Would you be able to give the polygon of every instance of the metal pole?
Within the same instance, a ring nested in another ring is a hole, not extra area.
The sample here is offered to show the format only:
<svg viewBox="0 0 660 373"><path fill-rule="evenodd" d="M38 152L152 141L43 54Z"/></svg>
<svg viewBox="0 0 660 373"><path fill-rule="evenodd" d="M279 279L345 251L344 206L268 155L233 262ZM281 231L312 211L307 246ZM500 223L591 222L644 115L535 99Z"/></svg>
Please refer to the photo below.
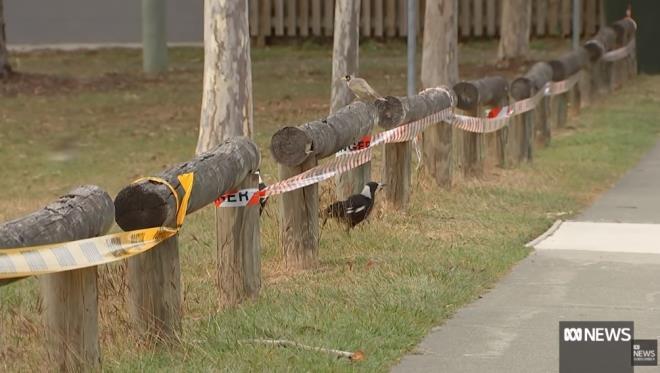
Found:
<svg viewBox="0 0 660 373"><path fill-rule="evenodd" d="M417 37L416 33L417 29L417 0L408 0L408 22L407 45L407 68L407 95L412 96L416 94L416 43Z"/></svg>
<svg viewBox="0 0 660 373"><path fill-rule="evenodd" d="M166 27L166 0L142 0L142 31L143 53L143 68L146 73L157 73L166 71L168 66L167 36Z"/></svg>
<svg viewBox="0 0 660 373"><path fill-rule="evenodd" d="M578 49L580 45L581 21L581 16L580 12L581 6L581 0L573 0L573 5L572 28L572 46L574 50Z"/></svg>

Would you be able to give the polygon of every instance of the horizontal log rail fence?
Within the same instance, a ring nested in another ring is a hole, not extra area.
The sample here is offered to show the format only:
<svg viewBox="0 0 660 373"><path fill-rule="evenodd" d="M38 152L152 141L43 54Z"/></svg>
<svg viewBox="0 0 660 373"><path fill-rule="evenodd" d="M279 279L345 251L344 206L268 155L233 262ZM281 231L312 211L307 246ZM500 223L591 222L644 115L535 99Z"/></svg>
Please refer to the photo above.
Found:
<svg viewBox="0 0 660 373"><path fill-rule="evenodd" d="M371 102L356 101L326 118L279 130L272 136L270 150L279 167L280 181L252 195L258 199L280 194L280 232L285 265L299 269L312 268L319 262L319 207L318 182L369 162L374 146L409 142L435 123L446 122L464 131L461 151L446 154L464 167L465 176L479 177L491 166L509 167L523 161L532 161L535 146L549 146L552 131L564 126L569 106L576 111L598 96L609 93L637 74L635 54L635 23L630 19L624 19L600 30L581 47L550 61L536 63L527 72L510 83L498 76L458 83L452 88L440 87L427 89L411 97L386 96ZM97 265L127 257L128 309L135 328L146 339L156 337L158 341L169 341L181 332L181 286L177 234L184 213L192 213L241 188L257 188L260 156L257 146L247 138L237 137L229 140L210 151L164 171L159 176L138 180L121 190L114 201L99 187L81 186L42 209L26 216L0 225L0 287L24 277L39 275L49 338L47 351L60 369L70 371L98 369L101 363L98 335ZM251 212L236 220L239 225L222 230L221 238L239 245L218 245L219 299L231 305L258 294L260 286L259 210L246 201L241 209ZM386 148L384 177L393 190L386 197L397 208L405 206L410 190L410 157L402 157ZM371 144L361 150L343 150L370 135ZM153 248L138 250L148 229L154 230L151 239ZM107 232L113 220L127 232L99 237ZM104 254L98 248L103 245L117 249ZM53 266L64 269L49 271Z"/></svg>

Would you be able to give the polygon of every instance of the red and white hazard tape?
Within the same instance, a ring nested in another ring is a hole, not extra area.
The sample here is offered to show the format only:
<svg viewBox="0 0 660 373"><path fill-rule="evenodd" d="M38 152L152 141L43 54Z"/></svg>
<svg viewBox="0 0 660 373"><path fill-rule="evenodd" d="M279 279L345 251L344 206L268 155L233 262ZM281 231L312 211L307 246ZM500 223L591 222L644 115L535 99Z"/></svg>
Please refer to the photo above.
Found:
<svg viewBox="0 0 660 373"><path fill-rule="evenodd" d="M601 58L603 61L610 62L614 62L625 58L631 54L635 47L635 39L633 39L625 46L608 52L604 54Z"/></svg>
<svg viewBox="0 0 660 373"><path fill-rule="evenodd" d="M446 109L417 121L374 135L371 140L369 148L354 151L340 156L324 164L315 167L291 178L272 184L262 191L264 197L285 193L318 183L350 170L358 167L368 162L372 159L372 149L377 145L387 143L392 143L410 141L430 125L447 119L451 116L452 107Z"/></svg>
<svg viewBox="0 0 660 373"><path fill-rule="evenodd" d="M459 115L453 113L456 102L455 95L451 90L446 90L451 99L451 106L429 116L371 136L365 136L356 144L337 153L336 158L324 164L319 165L300 174L273 184L261 190L253 189L248 189L225 194L216 201L216 205L220 207L234 207L256 205L261 199L306 187L331 178L337 175L358 167L372 160L372 150L376 145L401 142L412 141L430 125L445 121L463 130L476 133L488 133L497 131L508 125L512 116L532 110L537 106L544 96L563 93L569 90L577 81L580 75L576 74L564 81L549 83L531 98L519 101L510 106L506 106L491 110L488 118L482 118Z"/></svg>
<svg viewBox="0 0 660 373"><path fill-rule="evenodd" d="M549 96L562 94L568 92L578 81L580 76L580 72L577 72L567 79L557 82L549 82L547 87L547 91L546 95L550 95Z"/></svg>

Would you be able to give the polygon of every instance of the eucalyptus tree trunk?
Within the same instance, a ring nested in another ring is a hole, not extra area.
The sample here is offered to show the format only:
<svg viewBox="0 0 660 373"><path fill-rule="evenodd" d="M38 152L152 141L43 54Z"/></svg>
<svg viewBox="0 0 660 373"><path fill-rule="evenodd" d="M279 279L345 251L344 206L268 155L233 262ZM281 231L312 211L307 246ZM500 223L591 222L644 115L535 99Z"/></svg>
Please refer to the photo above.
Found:
<svg viewBox="0 0 660 373"><path fill-rule="evenodd" d="M359 32L360 0L337 0L335 4L335 14L332 81L330 113L334 113L343 107L351 103L355 97L341 78L347 75L357 75L359 62ZM354 193L358 193L363 187L370 175L370 162L355 169L342 174L337 177L337 184L336 193L338 198L343 199Z"/></svg>
<svg viewBox="0 0 660 373"><path fill-rule="evenodd" d="M426 4L421 73L422 84L424 88L443 86L451 87L458 82L458 50L457 46L458 26L458 0L427 0ZM439 186L450 187L453 180L453 131L451 126L445 122L429 127L423 134L423 162L425 170L433 177Z"/></svg>
<svg viewBox="0 0 660 373"><path fill-rule="evenodd" d="M253 114L250 45L248 18L248 0L205 0L204 16L204 36L205 56L202 109L197 154L202 153L211 149L226 139L237 136L253 137ZM219 302L221 307L236 305L245 299L257 296L261 285L260 268L259 206L247 206L232 208L216 208ZM258 178L250 174L243 182L240 188L258 188Z"/></svg>
<svg viewBox="0 0 660 373"><path fill-rule="evenodd" d="M531 28L531 9L532 2L528 0L503 0L502 7L501 32L498 54L498 60L508 60L527 57L529 53L529 43Z"/></svg>
<svg viewBox="0 0 660 373"><path fill-rule="evenodd" d="M0 0L0 78L6 78L12 71L11 67L9 63L9 54L7 48L4 15L4 9L3 0Z"/></svg>

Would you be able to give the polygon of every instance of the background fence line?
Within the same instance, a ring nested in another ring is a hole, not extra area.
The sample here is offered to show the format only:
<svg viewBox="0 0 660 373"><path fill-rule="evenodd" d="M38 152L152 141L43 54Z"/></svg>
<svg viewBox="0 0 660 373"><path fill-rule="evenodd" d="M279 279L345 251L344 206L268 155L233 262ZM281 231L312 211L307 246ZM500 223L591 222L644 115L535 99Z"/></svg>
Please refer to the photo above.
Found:
<svg viewBox="0 0 660 373"><path fill-rule="evenodd" d="M317 37L333 35L335 0L249 0L249 12L250 34L254 37ZM365 37L386 38L403 37L407 36L407 0L361 0L360 36ZM459 0L459 37L464 38L494 37L499 35L501 8L502 0ZM532 4L532 36L542 37L547 36L559 36L566 37L571 34L572 25L571 0L531 0ZM581 35L593 35L600 27L605 25L605 17L603 0L582 0L581 5ZM419 0L419 14L424 15L426 0ZM424 17L419 17L418 32L423 29Z"/></svg>

